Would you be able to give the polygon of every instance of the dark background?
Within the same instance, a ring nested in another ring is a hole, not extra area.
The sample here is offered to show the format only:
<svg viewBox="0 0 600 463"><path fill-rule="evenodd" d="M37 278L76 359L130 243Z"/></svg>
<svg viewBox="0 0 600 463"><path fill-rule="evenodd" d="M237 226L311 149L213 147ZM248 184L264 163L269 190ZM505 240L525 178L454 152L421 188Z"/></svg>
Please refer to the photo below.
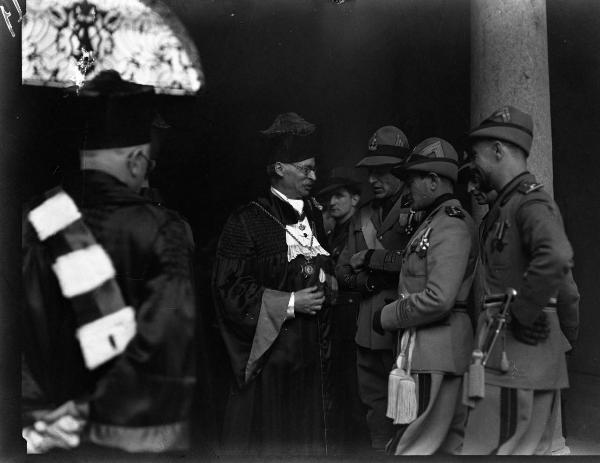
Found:
<svg viewBox="0 0 600 463"><path fill-rule="evenodd" d="M206 354L208 370L199 373L211 378L217 369L221 374L204 386L206 395L224 391L226 363L217 334L211 327L212 318L208 282L215 241L224 221L231 210L266 189L266 176L257 131L268 127L276 114L293 110L320 127L325 145L319 164L320 176L335 165L351 165L361 158L371 133L382 125L393 124L404 130L413 145L428 136L441 136L453 142L469 127L470 11L469 0L351 0L339 5L327 0L166 0L198 46L207 84L197 97L160 97L161 114L172 126L163 147L158 171L153 181L166 198L167 205L181 211L191 222L198 248L197 258L200 305L203 313L201 350ZM596 341L600 325L600 281L598 277L600 228L600 169L596 139L600 126L600 55L597 51L600 40L600 2L585 0L547 0L548 34L553 138L554 191L576 254L575 277L581 292L581 340L571 360L572 371L600 375L600 343ZM59 89L19 87L20 103L12 106L16 118L9 121L21 133L20 139L2 137L2 152L20 158L24 172L18 193L21 201L59 182L65 172L77 166L77 141ZM3 34L0 40L11 40L9 34Z"/></svg>
<svg viewBox="0 0 600 463"><path fill-rule="evenodd" d="M560 207L575 254L574 276L581 294L580 316L581 320L580 337L570 365L572 371L600 376L600 182L600 153L596 141L600 133L600 56L596 47L600 40L600 2L579 0L548 0L547 5L549 62L553 149L554 190L555 198Z"/></svg>

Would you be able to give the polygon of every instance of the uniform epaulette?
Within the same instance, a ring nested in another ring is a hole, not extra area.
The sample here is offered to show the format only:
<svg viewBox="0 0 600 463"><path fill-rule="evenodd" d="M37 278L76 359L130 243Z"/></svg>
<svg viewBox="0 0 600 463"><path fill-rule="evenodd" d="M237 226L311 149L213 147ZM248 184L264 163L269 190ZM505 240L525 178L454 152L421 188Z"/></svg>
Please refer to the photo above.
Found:
<svg viewBox="0 0 600 463"><path fill-rule="evenodd" d="M544 187L542 183L528 182L524 182L519 186L518 190L522 193L526 195L530 193L538 190Z"/></svg>
<svg viewBox="0 0 600 463"><path fill-rule="evenodd" d="M465 218L465 214L461 208L454 206L446 206L445 209L446 214L451 217L461 218L461 219Z"/></svg>

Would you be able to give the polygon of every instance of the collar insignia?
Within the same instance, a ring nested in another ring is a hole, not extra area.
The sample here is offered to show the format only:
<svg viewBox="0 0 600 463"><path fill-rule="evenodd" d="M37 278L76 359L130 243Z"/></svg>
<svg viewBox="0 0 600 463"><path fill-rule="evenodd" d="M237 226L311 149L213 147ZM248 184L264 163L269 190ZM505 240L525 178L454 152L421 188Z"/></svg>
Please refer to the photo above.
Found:
<svg viewBox="0 0 600 463"><path fill-rule="evenodd" d="M459 218L463 219L465 217L465 213L459 208L455 206L446 206L445 211L448 216L453 217Z"/></svg>

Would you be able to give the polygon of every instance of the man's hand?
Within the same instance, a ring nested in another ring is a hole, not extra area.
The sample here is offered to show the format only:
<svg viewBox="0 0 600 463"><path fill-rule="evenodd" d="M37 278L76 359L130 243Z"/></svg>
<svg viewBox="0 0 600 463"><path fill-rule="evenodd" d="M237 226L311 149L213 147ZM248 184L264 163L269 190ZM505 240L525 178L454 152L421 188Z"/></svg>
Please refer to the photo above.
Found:
<svg viewBox="0 0 600 463"><path fill-rule="evenodd" d="M77 447L80 442L80 435L85 425L88 409L87 403L83 404L77 404L73 401L69 401L53 411L42 411L33 415L37 418L33 426L23 429L23 436L27 442L27 453L43 453L55 448L61 448L68 449Z"/></svg>
<svg viewBox="0 0 600 463"><path fill-rule="evenodd" d="M323 291L316 286L312 286L295 292L294 310L297 313L302 313L310 315L313 315L322 308L322 305L325 299Z"/></svg>
<svg viewBox="0 0 600 463"><path fill-rule="evenodd" d="M367 254L368 250L364 250L356 253L352 256L350 260L350 264L354 271L358 271L362 269L364 267L366 254Z"/></svg>
<svg viewBox="0 0 600 463"><path fill-rule="evenodd" d="M546 313L542 312L534 322L532 326L527 326L520 323L513 314L512 319L511 326L514 337L518 340L529 345L537 345L538 343L547 339L550 333L550 329Z"/></svg>

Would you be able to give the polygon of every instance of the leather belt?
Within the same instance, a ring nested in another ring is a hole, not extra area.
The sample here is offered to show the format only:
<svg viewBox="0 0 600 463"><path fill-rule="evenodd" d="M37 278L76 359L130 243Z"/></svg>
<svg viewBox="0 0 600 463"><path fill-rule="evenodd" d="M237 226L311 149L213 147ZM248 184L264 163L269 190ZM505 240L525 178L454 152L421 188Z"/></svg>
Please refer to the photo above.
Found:
<svg viewBox="0 0 600 463"><path fill-rule="evenodd" d="M506 295L502 294L492 294L494 295L483 296L482 301L482 308L485 310L497 308L501 307L505 300ZM544 311L549 312L555 312L557 307L557 300L555 297L551 297L548 302L544 308Z"/></svg>

